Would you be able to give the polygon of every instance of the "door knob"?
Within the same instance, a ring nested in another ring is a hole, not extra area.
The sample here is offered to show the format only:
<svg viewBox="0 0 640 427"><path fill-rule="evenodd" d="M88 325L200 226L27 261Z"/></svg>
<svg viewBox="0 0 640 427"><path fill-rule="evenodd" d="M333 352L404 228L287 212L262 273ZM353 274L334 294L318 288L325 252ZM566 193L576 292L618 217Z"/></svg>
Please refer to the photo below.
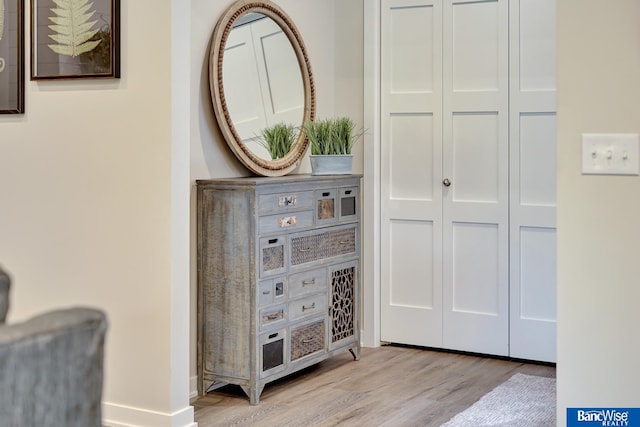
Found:
<svg viewBox="0 0 640 427"><path fill-rule="evenodd" d="M445 178L442 183L443 183L444 186L449 187L451 185L451 181L447 178Z"/></svg>

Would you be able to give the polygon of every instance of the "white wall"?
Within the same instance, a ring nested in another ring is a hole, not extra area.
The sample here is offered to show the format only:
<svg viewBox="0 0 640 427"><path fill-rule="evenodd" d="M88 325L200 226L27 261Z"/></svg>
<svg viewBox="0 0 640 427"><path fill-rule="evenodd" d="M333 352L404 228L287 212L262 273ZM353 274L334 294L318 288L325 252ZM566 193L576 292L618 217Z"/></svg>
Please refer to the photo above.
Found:
<svg viewBox="0 0 640 427"><path fill-rule="evenodd" d="M9 320L14 323L42 311L70 305L89 305L105 310L109 318L105 366L104 415L108 425L189 425L194 416L188 404L188 378L195 376L195 216L194 179L249 175L248 171L235 160L217 129L208 92L207 57L209 38L218 17L233 1L190 0L122 0L122 79L28 82L29 48L27 52L26 115L0 116L0 262L13 276L12 304ZM316 87L318 117L347 114L362 124L362 0L320 2L312 0L277 0L299 28L310 56ZM362 172L362 143L355 150L354 172ZM296 173L310 172L306 157Z"/></svg>
<svg viewBox="0 0 640 427"><path fill-rule="evenodd" d="M127 422L140 425L186 425L193 412L188 405L188 358L171 349L188 347L188 301L173 296L188 293L188 254L176 255L175 247L188 248L188 211L177 208L181 199L188 200L188 140L172 137L171 92L172 88L171 49L172 5L180 0L123 0L122 5L122 78L117 80L29 81L29 6L27 2L26 115L0 116L0 263L12 274L13 282L10 322L16 322L48 309L85 304L106 310L109 320L105 361L104 416L110 425ZM182 390L181 396L172 393Z"/></svg>
<svg viewBox="0 0 640 427"><path fill-rule="evenodd" d="M316 90L316 117L324 117L339 114L348 114L360 124L362 119L362 0L339 1L287 0L275 0L277 4L282 8L296 25L304 41L311 64ZM198 113L191 116L192 178L199 179L222 177L245 176L252 174L235 159L218 130L210 98L208 82L208 57L209 41L218 17L234 2L230 0L215 2L205 0L192 0L192 21L191 34L192 63L191 90L194 96L192 108ZM309 160L305 157L296 173L310 173ZM358 144L356 156L356 172L361 172L361 162L357 160L361 155L362 145Z"/></svg>
<svg viewBox="0 0 640 427"><path fill-rule="evenodd" d="M175 306L182 288L173 270L183 262L174 249L179 238L181 211L173 206L179 199L180 178L175 162L184 152L171 125L170 33L166 30L172 24L171 7L182 0L122 1L122 79L109 81L26 82L26 115L0 116L0 263L13 275L11 323L45 310L79 304L96 306L107 311L110 321L107 344L105 398L109 411L163 422L185 407L184 401L171 396L171 386L181 383L168 372L184 368L172 361L181 330L176 330L176 319L187 312ZM636 177L592 177L580 175L580 132L639 132L640 67L639 4L634 0L619 0L614 7L606 8L594 0L564 0L558 3L558 426L563 425L566 406L638 406L635 384L639 383L640 342L633 336L634 326L640 324L637 247L640 236L640 180ZM362 124L361 44L362 0L323 2L311 0L278 0L299 27L310 55L316 83L318 116L348 113ZM249 175L227 149L217 129L209 99L205 57L215 20L232 1L191 0L191 40L188 84L191 100L187 108L190 152L191 179ZM194 308L195 266L194 239L191 243L191 303ZM195 371L195 342L191 338L191 376ZM309 172L307 159L298 172ZM355 158L363 158L361 143ZM195 331L193 311L190 330ZM191 215L192 240L195 222Z"/></svg>
<svg viewBox="0 0 640 427"><path fill-rule="evenodd" d="M640 177L584 176L580 174L581 156L581 132L640 132L640 27L638 23L640 4L637 0L619 0L611 4L593 0L563 0L557 2L558 68L558 390L558 425L565 425L566 407L638 407L640 403L637 386L640 381L640 341L637 333L640 317L638 308L640 267L637 248L640 236Z"/></svg>
<svg viewBox="0 0 640 427"><path fill-rule="evenodd" d="M362 95L363 5L362 0L339 0L327 1L305 0L275 0L276 4L281 7L294 23L302 36L310 60L316 91L316 117L322 118L335 115L348 115L361 125L363 113ZM237 161L218 130L210 98L208 78L208 60L209 40L219 17L234 1L192 0L191 47L191 85L192 101L191 110L195 112L191 117L191 176L192 180L227 177L250 176L250 172ZM195 338L196 322L196 211L195 188L192 186L191 209L191 351L192 393L195 387L196 365L196 342ZM354 173L362 172L362 155L363 145L361 140L354 150ZM309 173L311 169L306 155L300 166L293 173Z"/></svg>

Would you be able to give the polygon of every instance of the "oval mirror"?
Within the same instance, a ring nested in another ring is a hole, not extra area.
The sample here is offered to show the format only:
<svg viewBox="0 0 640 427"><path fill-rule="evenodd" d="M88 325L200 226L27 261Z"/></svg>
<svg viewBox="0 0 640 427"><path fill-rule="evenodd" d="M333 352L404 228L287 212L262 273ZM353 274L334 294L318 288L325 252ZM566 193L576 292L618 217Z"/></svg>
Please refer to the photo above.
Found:
<svg viewBox="0 0 640 427"><path fill-rule="evenodd" d="M210 90L216 118L222 133L229 147L239 160L254 173L265 176L284 176L297 167L308 146L308 142L301 130L304 122L315 117L315 97L311 67L301 36L290 18L275 4L267 0L260 1L238 0L228 8L217 23L213 33L209 56L209 68ZM277 125L284 125L295 133L291 147L285 154L270 154L263 133L266 129L271 129Z"/></svg>

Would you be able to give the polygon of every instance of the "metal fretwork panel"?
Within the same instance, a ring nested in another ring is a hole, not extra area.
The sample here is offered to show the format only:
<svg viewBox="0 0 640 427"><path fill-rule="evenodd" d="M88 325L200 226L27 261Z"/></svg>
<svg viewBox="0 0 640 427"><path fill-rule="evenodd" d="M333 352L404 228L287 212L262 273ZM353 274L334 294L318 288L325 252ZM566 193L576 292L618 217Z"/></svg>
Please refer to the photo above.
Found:
<svg viewBox="0 0 640 427"><path fill-rule="evenodd" d="M332 271L331 281L332 309L332 342L336 342L354 335L355 331L354 321L355 295L354 291L355 285L355 267L351 267Z"/></svg>

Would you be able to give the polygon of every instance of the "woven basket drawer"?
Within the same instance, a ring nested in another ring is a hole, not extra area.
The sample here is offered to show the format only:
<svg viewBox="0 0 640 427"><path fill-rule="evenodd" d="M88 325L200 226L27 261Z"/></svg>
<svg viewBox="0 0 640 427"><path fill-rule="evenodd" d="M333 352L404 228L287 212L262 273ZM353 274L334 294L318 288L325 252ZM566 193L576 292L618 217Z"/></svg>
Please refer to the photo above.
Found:
<svg viewBox="0 0 640 427"><path fill-rule="evenodd" d="M260 276L262 277L285 273L287 269L287 257L286 244L287 240L285 235L281 235L279 236L260 238Z"/></svg>
<svg viewBox="0 0 640 427"><path fill-rule="evenodd" d="M291 238L291 265L297 265L342 255L356 252L356 227L349 227L326 232L303 235Z"/></svg>
<svg viewBox="0 0 640 427"><path fill-rule="evenodd" d="M319 321L291 330L291 361L293 361L316 352L325 350L325 324L324 320L319 320Z"/></svg>

